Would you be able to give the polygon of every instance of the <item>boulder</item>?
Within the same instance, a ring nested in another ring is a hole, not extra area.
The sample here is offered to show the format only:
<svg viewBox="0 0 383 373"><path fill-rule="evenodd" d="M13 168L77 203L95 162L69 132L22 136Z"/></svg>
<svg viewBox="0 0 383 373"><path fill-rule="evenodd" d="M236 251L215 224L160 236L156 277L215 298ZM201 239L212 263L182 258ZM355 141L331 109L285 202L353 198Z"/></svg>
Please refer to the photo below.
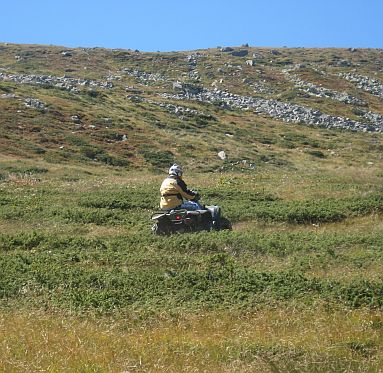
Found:
<svg viewBox="0 0 383 373"><path fill-rule="evenodd" d="M24 101L25 105L28 107L41 110L45 110L45 104L37 99L31 98L26 98Z"/></svg>
<svg viewBox="0 0 383 373"><path fill-rule="evenodd" d="M220 51L223 52L230 52L234 51L234 49L230 47L223 47L225 48L221 48Z"/></svg>
<svg viewBox="0 0 383 373"><path fill-rule="evenodd" d="M220 159L222 160L226 160L227 157L225 152L223 151L219 151L221 152L217 152L219 153L217 154Z"/></svg>
<svg viewBox="0 0 383 373"><path fill-rule="evenodd" d="M248 51L246 50L237 50L239 51L234 51L230 53L232 56L239 57L243 57L248 55Z"/></svg>
<svg viewBox="0 0 383 373"><path fill-rule="evenodd" d="M73 115L72 114L71 119L75 124L80 124L81 122L81 120L79 116L77 115Z"/></svg>
<svg viewBox="0 0 383 373"><path fill-rule="evenodd" d="M181 82L179 81L175 81L177 82L173 82L173 90L180 91L178 90L183 90L183 86Z"/></svg>

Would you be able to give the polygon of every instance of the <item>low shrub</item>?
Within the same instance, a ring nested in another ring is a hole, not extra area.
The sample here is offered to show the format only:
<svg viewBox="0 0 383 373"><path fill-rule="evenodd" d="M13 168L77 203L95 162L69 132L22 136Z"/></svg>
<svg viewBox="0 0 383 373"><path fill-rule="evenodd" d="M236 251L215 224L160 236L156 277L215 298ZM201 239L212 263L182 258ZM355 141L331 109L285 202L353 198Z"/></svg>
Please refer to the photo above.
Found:
<svg viewBox="0 0 383 373"><path fill-rule="evenodd" d="M157 169L162 169L160 168L168 167L172 164L174 163L174 156L172 152L170 151L163 151L145 150L141 150L140 152L144 158L146 162L147 162Z"/></svg>

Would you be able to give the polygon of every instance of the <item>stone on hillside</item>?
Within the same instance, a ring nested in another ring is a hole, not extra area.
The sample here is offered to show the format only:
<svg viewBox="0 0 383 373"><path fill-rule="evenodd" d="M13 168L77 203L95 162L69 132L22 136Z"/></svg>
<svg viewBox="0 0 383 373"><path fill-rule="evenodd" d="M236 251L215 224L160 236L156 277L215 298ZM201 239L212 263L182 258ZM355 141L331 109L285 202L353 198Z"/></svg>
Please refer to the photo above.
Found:
<svg viewBox="0 0 383 373"><path fill-rule="evenodd" d="M250 66L254 66L255 63L254 60L246 60L246 65Z"/></svg>
<svg viewBox="0 0 383 373"><path fill-rule="evenodd" d="M173 82L173 90L183 90L183 86L181 82L179 81L175 81L177 82Z"/></svg>
<svg viewBox="0 0 383 373"><path fill-rule="evenodd" d="M341 60L337 62L336 65L336 66L343 67L351 67L352 65L353 64L349 61L345 60Z"/></svg>
<svg viewBox="0 0 383 373"><path fill-rule="evenodd" d="M33 108L41 110L45 110L45 104L37 99L30 98L26 98L24 102L27 107Z"/></svg>
<svg viewBox="0 0 383 373"><path fill-rule="evenodd" d="M225 152L223 151L219 151L221 152L217 152L219 153L217 154L220 159L222 160L226 160L227 157Z"/></svg>
<svg viewBox="0 0 383 373"><path fill-rule="evenodd" d="M72 114L71 119L75 124L80 124L81 122L81 120L79 116L77 115L73 115Z"/></svg>
<svg viewBox="0 0 383 373"><path fill-rule="evenodd" d="M72 53L68 51L62 51L61 54L63 57L71 57L72 55Z"/></svg>
<svg viewBox="0 0 383 373"><path fill-rule="evenodd" d="M192 95L196 95L203 91L203 88L199 86L189 83L183 83L178 81L173 83L173 89L177 91L181 91L185 93L186 94Z"/></svg>
<svg viewBox="0 0 383 373"><path fill-rule="evenodd" d="M253 59L259 59L257 60L262 59L264 58L262 54L258 53L253 53L252 55Z"/></svg>
<svg viewBox="0 0 383 373"><path fill-rule="evenodd" d="M5 93L1 95L0 94L0 98L16 98L18 97L14 94L9 93Z"/></svg>
<svg viewBox="0 0 383 373"><path fill-rule="evenodd" d="M223 47L225 48L221 48L220 51L223 52L232 52L234 49L230 47Z"/></svg>
<svg viewBox="0 0 383 373"><path fill-rule="evenodd" d="M295 123L311 125L326 128L334 128L355 131L374 132L383 133L383 119L370 115L367 119L367 112L365 117L370 123L361 123L347 118L329 115L305 106L301 106L281 101L247 96L242 96L215 88L211 92L205 88L201 90L198 94L186 93L174 95L161 94L162 97L180 100L194 100L213 103L222 109L228 110L237 109L246 111L251 110L256 114L265 114L273 118L279 119L287 123Z"/></svg>
<svg viewBox="0 0 383 373"><path fill-rule="evenodd" d="M271 54L277 56L278 55L282 55L280 54L282 53L277 50L274 49L270 51Z"/></svg>
<svg viewBox="0 0 383 373"><path fill-rule="evenodd" d="M232 56L239 57L243 57L248 55L248 51L246 50L237 50L239 51L234 51L230 53Z"/></svg>

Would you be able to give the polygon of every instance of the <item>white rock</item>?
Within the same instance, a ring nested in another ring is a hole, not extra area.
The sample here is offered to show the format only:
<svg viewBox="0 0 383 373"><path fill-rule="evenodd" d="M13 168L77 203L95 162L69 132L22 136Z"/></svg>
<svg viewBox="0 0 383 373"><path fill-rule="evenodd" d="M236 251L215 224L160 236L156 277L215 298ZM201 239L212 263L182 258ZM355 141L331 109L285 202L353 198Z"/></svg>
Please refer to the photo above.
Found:
<svg viewBox="0 0 383 373"><path fill-rule="evenodd" d="M218 152L217 156L218 154L218 156L221 160L225 160L227 157L225 152L223 151L219 151L221 152Z"/></svg>

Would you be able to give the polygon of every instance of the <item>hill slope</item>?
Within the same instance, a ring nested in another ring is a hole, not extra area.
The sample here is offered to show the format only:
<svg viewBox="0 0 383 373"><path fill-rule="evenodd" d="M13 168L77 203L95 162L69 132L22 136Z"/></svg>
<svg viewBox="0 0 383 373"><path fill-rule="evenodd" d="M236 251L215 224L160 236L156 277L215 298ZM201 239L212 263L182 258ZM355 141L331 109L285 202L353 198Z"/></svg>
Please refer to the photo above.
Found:
<svg viewBox="0 0 383 373"><path fill-rule="evenodd" d="M376 134L383 131L383 51L379 50L228 48L168 53L143 53L128 50L86 49L71 49L49 46L2 44L0 48L0 124L2 153L19 157L42 158L49 162L103 163L119 167L151 166L155 168L166 166L175 159L203 170L218 169L223 165L217 153L224 150L229 165L242 161L259 165L270 162L278 165L297 164L311 159L312 154L324 158L333 156L352 142L363 158L365 142L371 143L370 150L381 149L382 137Z"/></svg>

